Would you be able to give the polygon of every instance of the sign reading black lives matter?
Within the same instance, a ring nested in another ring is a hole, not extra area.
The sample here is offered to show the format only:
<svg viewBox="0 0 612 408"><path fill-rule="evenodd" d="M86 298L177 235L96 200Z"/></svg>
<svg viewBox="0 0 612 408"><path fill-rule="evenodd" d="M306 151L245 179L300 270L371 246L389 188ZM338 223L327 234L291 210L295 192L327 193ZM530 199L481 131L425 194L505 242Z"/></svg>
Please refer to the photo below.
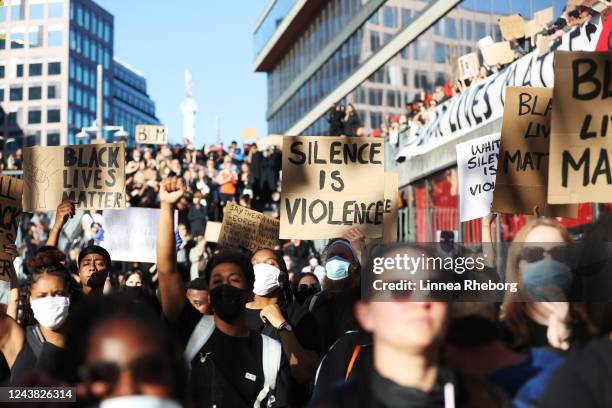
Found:
<svg viewBox="0 0 612 408"><path fill-rule="evenodd" d="M125 207L125 148L122 142L112 144L78 145L24 148L24 170L23 177L24 181L23 204L24 211L54 211L59 203L68 199L78 201L77 209L116 209Z"/></svg>
<svg viewBox="0 0 612 408"><path fill-rule="evenodd" d="M10 255L1 250L7 244L14 244L22 213L22 203L23 181L19 179L3 175L0 175L0 281L4 280L9 281L9 274L13 269L13 263Z"/></svg>
<svg viewBox="0 0 612 408"><path fill-rule="evenodd" d="M384 173L384 140L375 138L288 136L283 137L280 239L326 239L341 236L352 227L359 227L368 238L381 238L383 231L383 214L391 211L391 202L384 199L385 178Z"/></svg>
<svg viewBox="0 0 612 408"><path fill-rule="evenodd" d="M548 203L553 204L592 202L610 202L612 197L612 169L610 164L612 149L612 52L555 52L555 81L553 95L549 169Z"/></svg>

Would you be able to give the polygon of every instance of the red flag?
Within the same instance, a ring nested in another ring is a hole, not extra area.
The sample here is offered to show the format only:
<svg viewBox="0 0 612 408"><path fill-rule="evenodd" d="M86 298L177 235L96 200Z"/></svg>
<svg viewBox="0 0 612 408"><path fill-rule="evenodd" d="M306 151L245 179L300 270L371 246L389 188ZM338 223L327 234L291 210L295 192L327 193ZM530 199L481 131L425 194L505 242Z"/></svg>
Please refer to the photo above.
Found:
<svg viewBox="0 0 612 408"><path fill-rule="evenodd" d="M612 16L610 15L612 12L612 6L602 11L601 16L603 22L604 20L602 31L600 36L596 47L596 51L612 51Z"/></svg>

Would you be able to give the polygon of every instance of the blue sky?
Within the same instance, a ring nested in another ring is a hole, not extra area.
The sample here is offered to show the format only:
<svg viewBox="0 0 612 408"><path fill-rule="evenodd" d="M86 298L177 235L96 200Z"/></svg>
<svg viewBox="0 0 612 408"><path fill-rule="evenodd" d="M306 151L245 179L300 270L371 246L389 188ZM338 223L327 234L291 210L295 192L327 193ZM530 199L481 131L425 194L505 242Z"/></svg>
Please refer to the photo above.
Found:
<svg viewBox="0 0 612 408"><path fill-rule="evenodd" d="M148 91L156 103L157 115L168 128L171 141L180 141L182 137L182 117L179 105L184 98L184 71L188 66L192 72L194 87L194 97L200 108L196 120L196 147L215 142L215 116L220 116L221 139L227 143L233 139L240 140L241 128L256 127L260 138L266 135L267 127L265 119L266 101L266 85L265 74L253 72L251 68L253 59L253 43L252 28L267 4L267 0L180 0L176 1L148 0L95 0L115 16L115 56L143 73L148 82Z"/></svg>

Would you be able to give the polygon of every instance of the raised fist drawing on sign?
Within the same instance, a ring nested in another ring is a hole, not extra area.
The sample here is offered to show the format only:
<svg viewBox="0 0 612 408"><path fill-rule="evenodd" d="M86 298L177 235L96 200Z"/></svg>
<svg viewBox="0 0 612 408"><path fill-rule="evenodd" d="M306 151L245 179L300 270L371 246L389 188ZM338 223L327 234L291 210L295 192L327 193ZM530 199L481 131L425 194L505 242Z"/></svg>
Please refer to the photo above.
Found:
<svg viewBox="0 0 612 408"><path fill-rule="evenodd" d="M45 199L46 193L50 185L50 178L61 170L59 169L49 174L48 169L49 165L53 160L52 156L51 158L45 159L39 162L40 166L37 166L31 163L24 164L23 174L24 180L30 189L29 204L31 209L41 209L46 208L46 203Z"/></svg>

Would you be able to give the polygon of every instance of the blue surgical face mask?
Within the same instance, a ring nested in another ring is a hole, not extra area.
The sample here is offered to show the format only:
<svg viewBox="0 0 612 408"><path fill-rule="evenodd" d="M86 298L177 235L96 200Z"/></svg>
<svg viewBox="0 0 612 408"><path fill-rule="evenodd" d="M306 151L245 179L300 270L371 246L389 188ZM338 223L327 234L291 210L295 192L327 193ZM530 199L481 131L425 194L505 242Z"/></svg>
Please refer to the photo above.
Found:
<svg viewBox="0 0 612 408"><path fill-rule="evenodd" d="M573 277L571 269L565 264L552 259L543 259L536 262L523 264L522 269L523 284L531 295L538 301L562 301L565 299L551 299L542 292L542 288L551 287L556 287L566 295L572 282Z"/></svg>
<svg viewBox="0 0 612 408"><path fill-rule="evenodd" d="M350 265L352 265L347 260L339 256L335 256L328 259L325 266L327 277L332 280L339 280L347 278Z"/></svg>

